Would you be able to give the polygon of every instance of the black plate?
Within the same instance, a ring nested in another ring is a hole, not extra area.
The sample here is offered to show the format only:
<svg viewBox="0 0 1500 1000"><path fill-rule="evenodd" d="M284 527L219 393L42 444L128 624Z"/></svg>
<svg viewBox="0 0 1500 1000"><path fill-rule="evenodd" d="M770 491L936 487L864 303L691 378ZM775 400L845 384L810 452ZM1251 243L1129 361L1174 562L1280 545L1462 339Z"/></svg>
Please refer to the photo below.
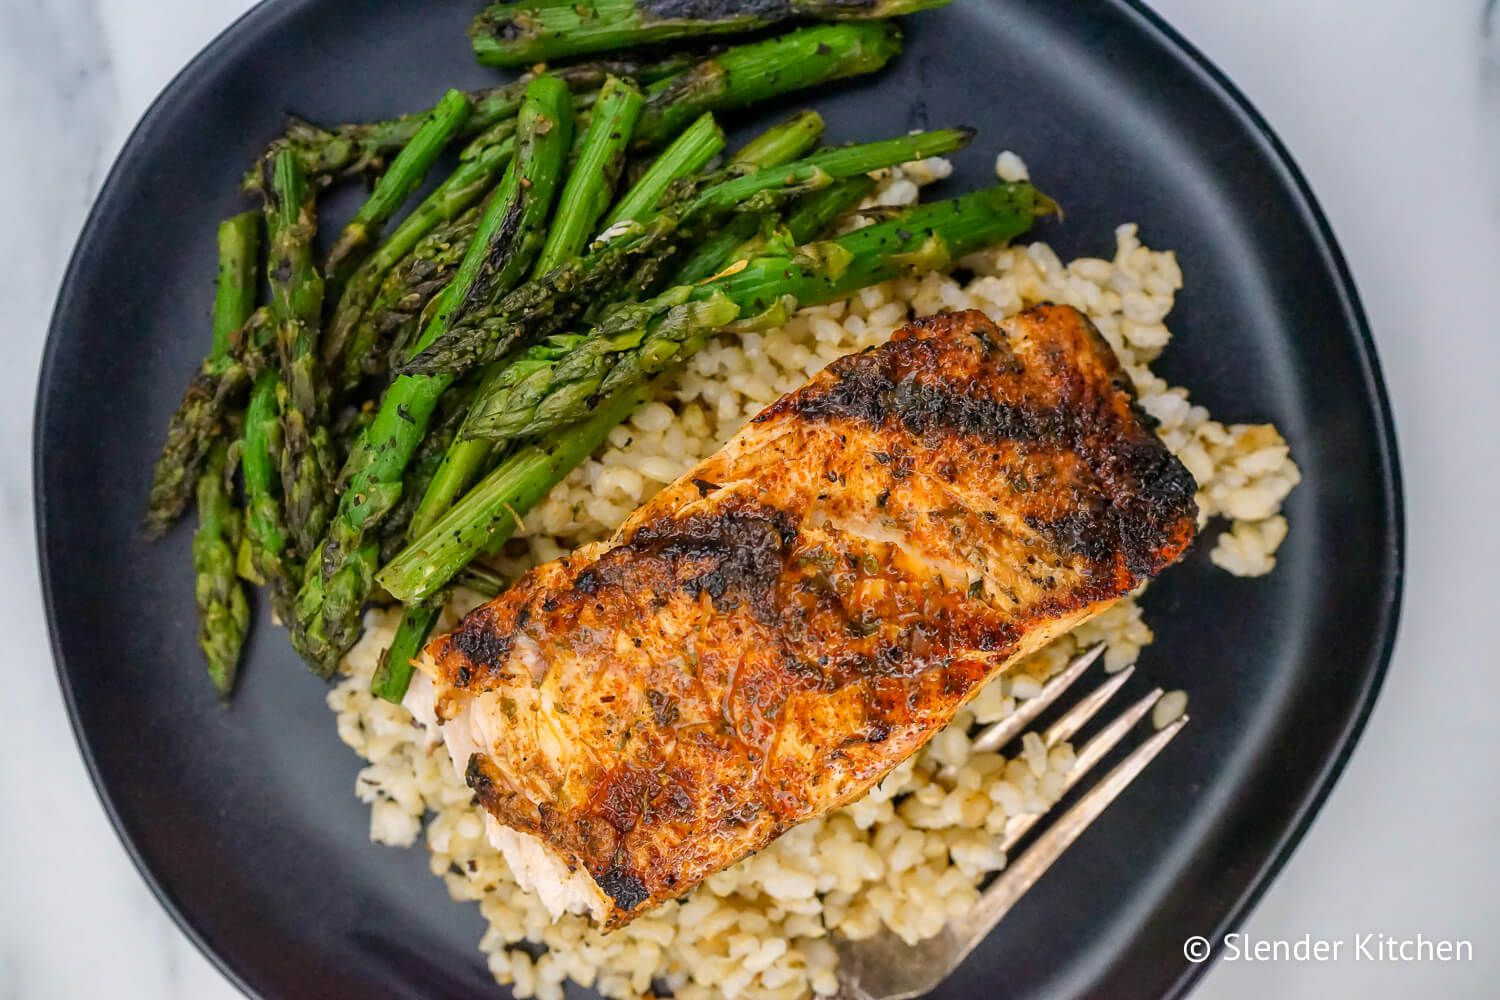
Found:
<svg viewBox="0 0 1500 1000"><path fill-rule="evenodd" d="M1110 253L1114 224L1138 220L1150 245L1177 249L1187 280L1171 322L1178 337L1157 369L1227 421L1273 419L1287 435L1306 478L1287 504L1292 532L1269 579L1238 581L1208 564L1206 542L1150 591L1147 616L1158 634L1142 665L1154 682L1191 690L1194 724L940 991L942 996L1059 996L1098 992L1117 997L1181 993L1201 970L1181 957L1184 937L1221 934L1241 920L1301 835L1335 779L1372 704L1388 655L1398 609L1402 530L1394 437L1372 345L1343 260L1304 182L1266 126L1227 81L1160 22L1133 2L968 1L912 20L906 54L879 82L840 88L816 98L836 138L877 138L919 125L969 122L982 129L950 190L987 182L997 150L1013 147L1069 214L1039 232L1065 255ZM493 77L471 62L462 29L478 1L284 0L259 6L212 44L169 86L130 139L87 222L59 297L42 372L34 461L42 574L59 673L83 752L115 824L144 875L186 931L245 991L274 996L477 996L495 991L475 946L483 926L475 907L451 903L422 851L370 846L367 811L351 794L359 761L338 741L321 684L298 664L284 636L262 621L233 707L217 706L195 648L187 530L148 546L136 530L159 434L207 340L215 221L244 207L235 194L239 174L291 109L321 122L377 117L423 105L448 85L479 85Z"/></svg>

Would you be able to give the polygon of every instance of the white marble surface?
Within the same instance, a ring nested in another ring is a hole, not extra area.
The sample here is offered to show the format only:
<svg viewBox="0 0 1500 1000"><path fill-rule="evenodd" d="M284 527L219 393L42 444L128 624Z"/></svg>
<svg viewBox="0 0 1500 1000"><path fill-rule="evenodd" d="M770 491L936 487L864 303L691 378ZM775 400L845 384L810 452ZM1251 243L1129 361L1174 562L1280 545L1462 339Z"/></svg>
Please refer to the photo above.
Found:
<svg viewBox="0 0 1500 1000"><path fill-rule="evenodd" d="M1500 502L1496 369L1500 362L1493 294L1500 289L1500 40L1482 33L1481 0L1420 4L1391 0L1264 0L1255 4L1157 0L1157 7L1239 83L1277 128L1309 176L1346 250L1372 320L1398 416L1407 487L1410 574L1399 649L1384 694L1351 766L1302 846L1248 923L1260 939L1368 933L1467 937L1475 943L1472 963L1440 965L1218 963L1198 993L1210 998L1493 995L1500 966L1500 884L1495 859L1500 813L1493 775L1500 766L1500 676L1493 644L1479 645L1470 625L1494 620L1499 596L1500 537L1493 514ZM9 355L0 375L0 515L0 632L10 641L7 726L0 740L0 997L213 998L234 992L172 926L130 866L91 790L67 728L50 663L36 581L30 490L30 427L37 359L57 282L88 204L132 123L181 64L244 9L250 0L5 0L0 9L0 231L7 237L0 283Z"/></svg>

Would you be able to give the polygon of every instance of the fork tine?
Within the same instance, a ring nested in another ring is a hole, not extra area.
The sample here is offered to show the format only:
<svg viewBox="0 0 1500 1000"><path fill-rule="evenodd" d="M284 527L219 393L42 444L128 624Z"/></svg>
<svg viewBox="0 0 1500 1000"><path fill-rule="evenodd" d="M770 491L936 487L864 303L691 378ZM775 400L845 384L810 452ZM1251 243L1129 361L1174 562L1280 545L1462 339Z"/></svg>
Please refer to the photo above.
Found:
<svg viewBox="0 0 1500 1000"><path fill-rule="evenodd" d="M1155 733L1110 771L1100 783L1089 791L1049 828L1011 865L987 889L969 921L983 935L1025 894L1078 837L1120 794L1182 728L1189 720L1185 714Z"/></svg>
<svg viewBox="0 0 1500 1000"><path fill-rule="evenodd" d="M1107 754L1115 747L1141 718L1149 712L1163 693L1162 689L1155 688L1128 708L1096 734L1079 752L1073 766L1066 774L1063 785L1064 793L1073 787ZM1011 817L1007 823L999 846L1002 852L1008 852L1043 817L1043 813L1025 813ZM1076 721L1075 731L1093 716L1103 704L1102 700L1089 706L1090 710Z"/></svg>
<svg viewBox="0 0 1500 1000"><path fill-rule="evenodd" d="M972 753L990 752L999 749L1016 739L1035 718L1052 703L1097 660L1106 647L1103 643L1098 643L1078 656L1060 673L1048 681L1036 696L1022 703L1007 717L991 725L977 736L972 745Z"/></svg>
<svg viewBox="0 0 1500 1000"><path fill-rule="evenodd" d="M1086 772L1119 743L1132 727L1151 710L1165 692L1157 686L1132 705L1085 744L1078 753L1076 761L1067 778L1065 787L1071 788L1082 774Z"/></svg>
<svg viewBox="0 0 1500 1000"><path fill-rule="evenodd" d="M1134 674L1134 666L1128 666L1112 676L1082 699L1049 727L1043 735L1044 745L1050 749L1060 743L1069 739L1097 713L1129 679Z"/></svg>

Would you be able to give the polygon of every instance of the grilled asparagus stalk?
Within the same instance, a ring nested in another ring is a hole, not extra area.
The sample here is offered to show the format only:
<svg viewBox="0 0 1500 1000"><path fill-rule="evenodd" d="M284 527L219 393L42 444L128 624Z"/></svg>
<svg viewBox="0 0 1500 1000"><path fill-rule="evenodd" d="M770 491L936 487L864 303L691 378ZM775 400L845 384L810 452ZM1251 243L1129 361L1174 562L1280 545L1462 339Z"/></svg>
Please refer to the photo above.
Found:
<svg viewBox="0 0 1500 1000"><path fill-rule="evenodd" d="M278 619L284 623L291 621L292 602L301 574L301 568L292 550L279 497L278 460L281 450L281 424L277 398L281 378L273 368L259 373L252 388L246 410L241 452L245 513L243 548L247 557L240 561L250 581L267 586L272 607Z"/></svg>
<svg viewBox="0 0 1500 1000"><path fill-rule="evenodd" d="M765 244L767 230L783 220L778 212L763 216L743 212L692 253L674 272L673 283L678 285L695 284L709 279L734 262L758 256ZM816 239L838 218L855 208L875 187L875 181L865 174L838 181L827 187L799 198L786 214L782 227L795 246Z"/></svg>
<svg viewBox="0 0 1500 1000"><path fill-rule="evenodd" d="M240 349L246 338L244 329L254 310L259 248L259 213L251 211L223 221L217 230L218 264L211 348L169 423L166 438L154 471L145 523L147 537L159 537L183 514L191 498L195 476L212 444L222 431L224 410L250 380Z"/></svg>
<svg viewBox="0 0 1500 1000"><path fill-rule="evenodd" d="M876 72L901 50L901 34L890 21L813 26L764 40L730 48L683 71L651 84L646 93L647 105L636 133L636 144L643 148L655 147L675 135L705 111L724 112L840 79Z"/></svg>
<svg viewBox="0 0 1500 1000"><path fill-rule="evenodd" d="M712 0L684 5L658 0L534 0L491 4L474 19L469 31L476 58L485 65L516 66L614 49L621 49L714 35L750 32L794 18L833 20L888 18L944 5L950 0L868 0L856 4L845 0L783 0L771 3L734 3L727 0Z"/></svg>
<svg viewBox="0 0 1500 1000"><path fill-rule="evenodd" d="M426 435L414 453L403 478L401 497L380 527L382 539L380 556L382 562L389 558L409 541L410 528L421 501L425 499L452 445L458 440L457 433L467 415L479 385L465 382L453 387L443 395Z"/></svg>
<svg viewBox="0 0 1500 1000"><path fill-rule="evenodd" d="M361 318L343 354L341 372L336 373L338 385L345 391L351 390L366 376L382 373L400 364L404 359L407 347L415 336L424 310L449 282L471 243L480 215L480 206L474 206L458 218L440 226L421 240L406 258L386 275L379 292Z"/></svg>
<svg viewBox="0 0 1500 1000"><path fill-rule="evenodd" d="M369 196L340 234L329 254L325 268L330 284L340 287L379 236L384 225L419 186L432 164L469 119L473 109L467 96L457 90L449 90L381 177Z"/></svg>
<svg viewBox="0 0 1500 1000"><path fill-rule="evenodd" d="M437 592L480 551L505 541L521 526L521 516L540 500L577 465L602 444L611 429L631 414L644 399L643 391L634 388L600 404L585 423L555 433L537 443L516 450L430 528L428 532L410 544L381 571L379 579L384 587L388 579L401 589L391 593L406 604L416 603Z"/></svg>
<svg viewBox="0 0 1500 1000"><path fill-rule="evenodd" d="M542 250L534 265L534 271L543 273L577 255L593 233L593 229L609 204L624 167L627 149L644 105L644 99L637 86L612 76L606 80L593 107L590 123L582 138L579 152L558 202L558 208Z"/></svg>
<svg viewBox="0 0 1500 1000"><path fill-rule="evenodd" d="M377 296L385 276L414 250L421 241L438 227L461 216L490 190L511 161L515 146L513 136L501 137L487 133L474 141L466 150L458 169L418 206L353 273L344 287L323 341L323 356L330 369L347 371L361 364L361 358L349 353L349 344L358 324Z"/></svg>
<svg viewBox="0 0 1500 1000"><path fill-rule="evenodd" d="M206 660L210 677L220 695L226 697L231 693L237 674L240 656L249 621L249 607L244 587L236 574L236 552L240 543L240 515L232 500L226 473L228 446L221 438L211 448L195 485L199 523L192 545L195 574L195 597L199 614L198 641Z"/></svg>
<svg viewBox="0 0 1500 1000"><path fill-rule="evenodd" d="M268 235L268 274L271 290L270 312L280 364L282 388L278 402L282 424L281 475L286 525L299 551L309 552L326 525L332 502L332 483L336 465L328 424L329 390L317 352L324 283L314 264L312 242L316 227L313 192L293 152L282 148L266 162L265 207Z"/></svg>
<svg viewBox="0 0 1500 1000"><path fill-rule="evenodd" d="M382 653L379 664L371 682L371 689L376 695L394 703L400 703L409 685L413 669L411 662L419 653L440 615L444 602L439 597L428 601L403 607L403 615L390 646Z"/></svg>
<svg viewBox="0 0 1500 1000"><path fill-rule="evenodd" d="M605 222L607 228L625 221L646 217L653 211L667 190L675 181L701 171L726 146L724 133L711 113L705 112L660 153L615 205Z"/></svg>

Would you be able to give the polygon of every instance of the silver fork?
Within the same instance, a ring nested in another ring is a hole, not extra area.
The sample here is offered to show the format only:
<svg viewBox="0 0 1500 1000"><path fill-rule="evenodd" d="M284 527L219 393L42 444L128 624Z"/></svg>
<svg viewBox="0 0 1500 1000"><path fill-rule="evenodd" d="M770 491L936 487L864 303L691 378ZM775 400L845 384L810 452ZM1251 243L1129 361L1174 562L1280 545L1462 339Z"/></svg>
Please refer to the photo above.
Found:
<svg viewBox="0 0 1500 1000"><path fill-rule="evenodd" d="M833 1000L905 1000L930 992L949 976L1073 842L1140 773L1189 720L1185 714L1148 737L1048 828L986 888L977 905L964 916L950 920L938 935L910 946L889 930L856 942L834 937L840 988ZM1014 741L1038 715L1085 673L1104 649L1098 645L1074 659L1064 671L1049 681L1039 694L975 738L975 750L994 751ZM1084 745L1064 780L1065 790L1074 787L1150 712L1164 692L1158 687L1125 709ZM1114 674L1080 700L1041 735L1048 749L1071 737L1094 718L1130 676L1132 667ZM1043 816L1037 813L1012 816L1000 838L1000 848L1008 853Z"/></svg>

